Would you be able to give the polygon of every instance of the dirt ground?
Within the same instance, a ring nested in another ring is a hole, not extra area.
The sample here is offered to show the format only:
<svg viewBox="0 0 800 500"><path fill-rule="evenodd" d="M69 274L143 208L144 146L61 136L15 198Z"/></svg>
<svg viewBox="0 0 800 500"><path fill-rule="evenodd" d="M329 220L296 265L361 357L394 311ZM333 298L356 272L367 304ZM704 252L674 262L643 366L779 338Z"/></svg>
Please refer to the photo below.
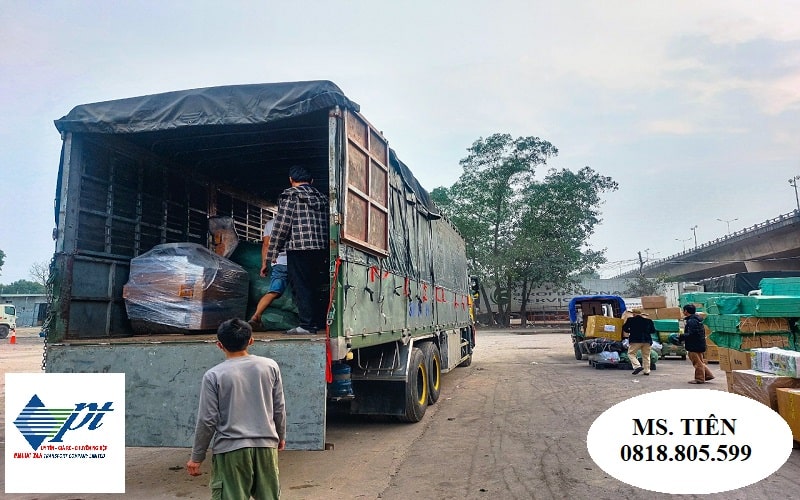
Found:
<svg viewBox="0 0 800 500"><path fill-rule="evenodd" d="M660 361L650 377L633 377L628 370L595 370L585 361L575 361L569 334L527 329L480 331L472 365L444 375L441 399L429 409L421 423L405 424L385 419L330 417L326 441L334 445L333 451L280 453L281 480L284 499L488 499L664 499L684 498L761 500L796 497L800 489L800 450L794 450L782 468L763 481L735 491L711 495L665 495L632 487L604 473L591 459L586 448L586 434L594 419L614 404L637 395L656 390L693 387L685 383L691 378L691 364L679 359ZM207 463L200 478L189 477L184 467L189 449L126 448L126 495L40 494L1 496L10 499L94 499L118 497L141 499L209 498ZM0 340L0 372L37 372L41 364L41 343L36 330L19 331L16 346ZM725 391L724 373L712 366L719 378L706 388ZM653 482L678 481L682 478L662 477L654 465ZM0 410L4 411L4 386L0 385ZM5 429L0 429L4 449Z"/></svg>

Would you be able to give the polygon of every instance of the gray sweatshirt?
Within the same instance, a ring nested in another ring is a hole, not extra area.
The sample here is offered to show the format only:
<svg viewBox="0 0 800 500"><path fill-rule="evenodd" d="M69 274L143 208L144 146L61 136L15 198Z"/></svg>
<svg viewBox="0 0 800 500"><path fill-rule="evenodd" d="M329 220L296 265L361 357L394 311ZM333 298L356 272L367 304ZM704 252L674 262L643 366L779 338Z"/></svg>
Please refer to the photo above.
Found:
<svg viewBox="0 0 800 500"><path fill-rule="evenodd" d="M252 447L268 447L277 448L279 441L286 438L286 414L280 369L274 360L260 356L248 355L240 357L228 359L208 370L203 376L192 457L193 461L202 462L213 436L213 453L217 454Z"/></svg>

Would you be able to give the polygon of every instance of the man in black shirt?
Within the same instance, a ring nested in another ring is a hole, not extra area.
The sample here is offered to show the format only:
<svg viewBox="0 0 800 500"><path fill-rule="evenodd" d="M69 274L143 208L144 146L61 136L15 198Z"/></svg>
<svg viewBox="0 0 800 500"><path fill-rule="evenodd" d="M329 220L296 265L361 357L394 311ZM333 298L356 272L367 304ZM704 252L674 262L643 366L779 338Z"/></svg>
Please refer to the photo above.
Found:
<svg viewBox="0 0 800 500"><path fill-rule="evenodd" d="M623 332L628 333L628 342L629 340L628 354L631 364L634 369L632 374L636 375L643 371L645 376L650 374L650 359L651 347L653 340L651 335L656 333L655 327L653 321L645 316L640 308L634 308L629 311L634 315L626 320L622 328ZM642 363L641 366L637 358L637 352L641 349L642 357Z"/></svg>

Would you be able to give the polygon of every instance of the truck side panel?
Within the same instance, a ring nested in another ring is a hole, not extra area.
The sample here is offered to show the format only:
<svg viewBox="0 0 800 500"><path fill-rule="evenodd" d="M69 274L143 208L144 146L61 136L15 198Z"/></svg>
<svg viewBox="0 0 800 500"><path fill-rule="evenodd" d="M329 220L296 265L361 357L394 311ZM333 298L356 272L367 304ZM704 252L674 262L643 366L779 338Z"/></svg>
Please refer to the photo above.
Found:
<svg viewBox="0 0 800 500"><path fill-rule="evenodd" d="M72 373L114 372L119 367L125 367L126 405L126 445L148 447L192 447L201 381L206 370L223 360L221 353L212 340L158 343L125 343L80 345L58 344L48 346L47 369L48 373ZM325 444L326 346L323 340L288 339L273 341L258 341L248 350L251 354L269 357L278 361L283 379L287 412L287 449L300 450L323 450Z"/></svg>

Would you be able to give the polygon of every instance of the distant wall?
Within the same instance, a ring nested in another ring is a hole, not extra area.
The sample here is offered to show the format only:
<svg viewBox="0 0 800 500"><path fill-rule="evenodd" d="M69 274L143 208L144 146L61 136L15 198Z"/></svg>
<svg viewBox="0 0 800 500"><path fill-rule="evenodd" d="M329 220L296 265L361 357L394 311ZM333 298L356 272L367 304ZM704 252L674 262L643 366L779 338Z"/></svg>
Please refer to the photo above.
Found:
<svg viewBox="0 0 800 500"><path fill-rule="evenodd" d="M17 327L25 327L40 326L42 321L38 318L43 318L47 307L47 296L43 294L0 294L0 303L11 303L16 307L17 321Z"/></svg>

